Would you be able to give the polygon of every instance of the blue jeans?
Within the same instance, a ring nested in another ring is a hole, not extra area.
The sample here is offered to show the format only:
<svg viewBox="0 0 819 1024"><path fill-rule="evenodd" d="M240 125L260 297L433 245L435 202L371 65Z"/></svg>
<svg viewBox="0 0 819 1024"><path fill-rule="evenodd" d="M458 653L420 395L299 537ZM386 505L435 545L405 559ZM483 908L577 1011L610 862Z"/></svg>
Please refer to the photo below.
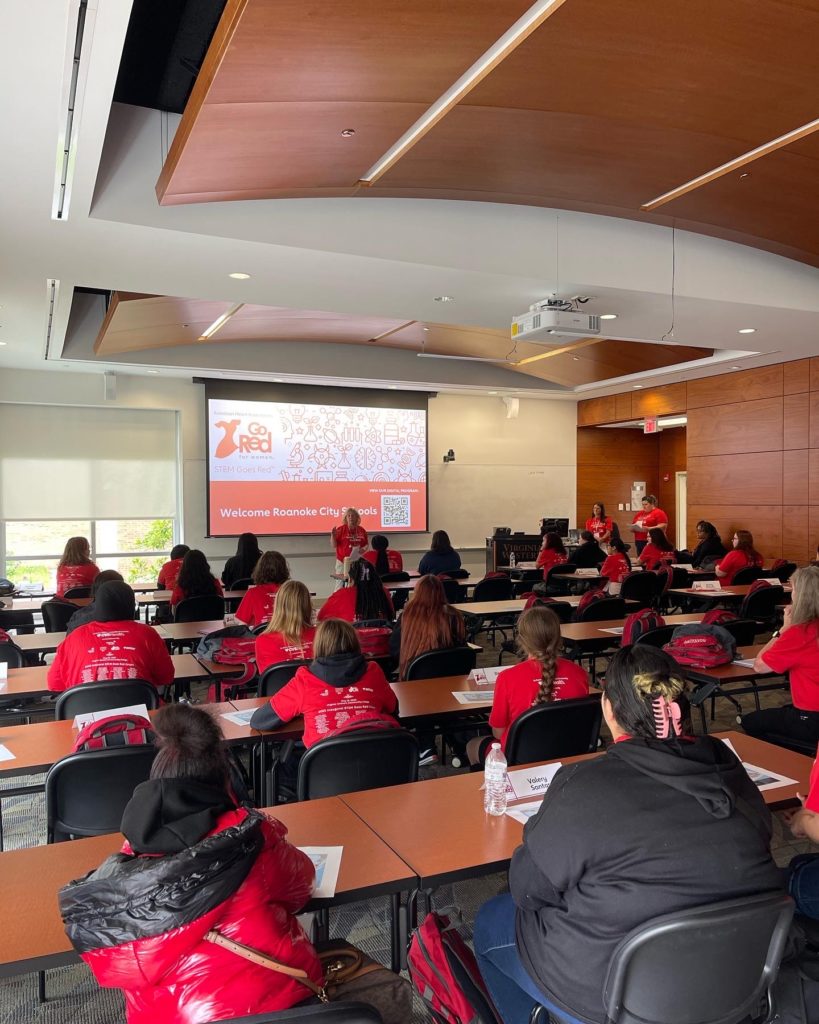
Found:
<svg viewBox="0 0 819 1024"><path fill-rule="evenodd" d="M793 858L788 867L788 877L787 884L789 893L796 902L796 913L814 919L819 919L819 854L803 854Z"/></svg>
<svg viewBox="0 0 819 1024"><path fill-rule="evenodd" d="M536 1005L542 1005L561 1020L574 1024L573 1019L552 1005L540 991L525 969L516 948L515 927L515 906L510 893L493 898L481 907L476 918L473 933L474 948L481 973L504 1024L527 1024L532 1010Z"/></svg>

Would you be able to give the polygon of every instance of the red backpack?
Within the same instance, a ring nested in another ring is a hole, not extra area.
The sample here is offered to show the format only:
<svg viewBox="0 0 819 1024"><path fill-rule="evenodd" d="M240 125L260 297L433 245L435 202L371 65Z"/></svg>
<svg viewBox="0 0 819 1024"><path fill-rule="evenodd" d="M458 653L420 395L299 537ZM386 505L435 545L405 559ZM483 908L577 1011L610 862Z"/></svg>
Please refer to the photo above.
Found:
<svg viewBox="0 0 819 1024"><path fill-rule="evenodd" d="M738 616L734 613L726 609L715 608L707 612L702 618L701 623L705 625L719 625L724 623L738 620Z"/></svg>
<svg viewBox="0 0 819 1024"><path fill-rule="evenodd" d="M621 646L633 645L641 636L650 631L665 625L665 621L659 613L649 608L645 608L632 613L625 619L621 641Z"/></svg>
<svg viewBox="0 0 819 1024"><path fill-rule="evenodd" d="M408 953L408 970L413 986L424 1002L436 1024L503 1024L481 976L474 954L444 914L431 912L413 934Z"/></svg>
<svg viewBox="0 0 819 1024"><path fill-rule="evenodd" d="M114 715L88 724L80 729L72 747L72 752L97 750L130 745L146 745L154 743L155 737L150 721L140 715L128 713Z"/></svg>
<svg viewBox="0 0 819 1024"><path fill-rule="evenodd" d="M201 639L194 654L201 658L208 658L217 664L236 665L244 670L239 674L215 679L209 686L207 698L209 704L222 701L229 695L234 695L239 688L245 688L255 679L257 672L255 657L255 635L245 625L235 625L221 628L211 632ZM223 690L223 686L228 688L227 695Z"/></svg>
<svg viewBox="0 0 819 1024"><path fill-rule="evenodd" d="M386 623L376 624L376 620L366 620L359 623L354 622L353 625L358 636L362 652L366 657L379 658L390 657L390 639L392 635L392 628Z"/></svg>
<svg viewBox="0 0 819 1024"><path fill-rule="evenodd" d="M593 589L586 592L581 599L576 607L573 617L573 621L581 621L582 615L589 606L607 598L607 596L601 589Z"/></svg>
<svg viewBox="0 0 819 1024"><path fill-rule="evenodd" d="M672 656L677 663L683 666L704 669L712 668L731 663L736 654L736 641L730 633L719 625L707 625L694 623L677 627L669 644L665 645L663 650Z"/></svg>

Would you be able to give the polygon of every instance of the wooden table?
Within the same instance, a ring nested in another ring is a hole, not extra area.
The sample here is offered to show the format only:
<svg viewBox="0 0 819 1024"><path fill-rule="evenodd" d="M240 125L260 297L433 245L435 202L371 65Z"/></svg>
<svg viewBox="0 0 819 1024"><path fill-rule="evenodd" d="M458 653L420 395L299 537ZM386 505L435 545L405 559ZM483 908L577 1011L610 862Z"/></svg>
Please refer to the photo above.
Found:
<svg viewBox="0 0 819 1024"><path fill-rule="evenodd" d="M0 854L0 904L6 926L0 932L0 978L76 963L79 959L67 939L58 909L57 892L62 886L99 866L105 858L120 849L123 838L120 833ZM290 841L299 846L344 846L335 896L332 900L313 900L307 909L317 909L386 894L393 896L414 887L417 881L411 869L337 796L273 808L266 811L287 825Z"/></svg>
<svg viewBox="0 0 819 1024"><path fill-rule="evenodd" d="M413 577L408 581L384 582L383 585L387 591L391 592L406 591L413 591L422 577ZM460 578L453 581L468 589L474 588L479 581L470 580L465 578L461 579Z"/></svg>
<svg viewBox="0 0 819 1024"><path fill-rule="evenodd" d="M53 599L53 595L38 595L33 597L10 598L2 599L6 602L0 607L0 611L4 610L9 611L29 611L33 612L40 611L43 603L49 602ZM76 606L77 608L87 606L93 599L89 597L82 598L60 599L61 604L68 603Z"/></svg>
<svg viewBox="0 0 819 1024"><path fill-rule="evenodd" d="M161 624L155 627L160 633L163 639L177 642L197 640L214 631L224 628L225 624L223 619L206 620L187 622L174 622Z"/></svg>
<svg viewBox="0 0 819 1024"><path fill-rule="evenodd" d="M669 594L691 598L695 598L714 602L722 600L729 601L737 601L747 596L752 584L745 584L741 585L723 586L717 591L703 590L691 588L677 588L669 590ZM791 584L784 584L784 592L789 595L791 591ZM781 585L778 580L772 583L773 586Z"/></svg>
<svg viewBox="0 0 819 1024"><path fill-rule="evenodd" d="M607 629L623 628L624 619L615 620L604 620L596 622L567 623L561 625L561 634L564 640L569 643L579 643L591 640L610 639L613 643L619 641L619 634L607 633ZM666 625L679 625L700 622L703 616L703 612L698 613L662 616Z"/></svg>

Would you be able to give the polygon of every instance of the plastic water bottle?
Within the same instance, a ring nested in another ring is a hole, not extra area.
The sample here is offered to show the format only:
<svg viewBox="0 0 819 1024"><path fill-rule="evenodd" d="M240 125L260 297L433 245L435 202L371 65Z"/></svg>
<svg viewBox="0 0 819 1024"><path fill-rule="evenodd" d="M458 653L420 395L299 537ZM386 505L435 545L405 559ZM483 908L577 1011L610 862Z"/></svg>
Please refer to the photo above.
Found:
<svg viewBox="0 0 819 1024"><path fill-rule="evenodd" d="M486 758L484 774L484 808L486 813L496 816L504 815L507 807L507 762L499 742L494 742Z"/></svg>
<svg viewBox="0 0 819 1024"><path fill-rule="evenodd" d="M511 551L509 559L509 564L511 568L515 568L516 564L516 557L513 551L512 553Z"/></svg>

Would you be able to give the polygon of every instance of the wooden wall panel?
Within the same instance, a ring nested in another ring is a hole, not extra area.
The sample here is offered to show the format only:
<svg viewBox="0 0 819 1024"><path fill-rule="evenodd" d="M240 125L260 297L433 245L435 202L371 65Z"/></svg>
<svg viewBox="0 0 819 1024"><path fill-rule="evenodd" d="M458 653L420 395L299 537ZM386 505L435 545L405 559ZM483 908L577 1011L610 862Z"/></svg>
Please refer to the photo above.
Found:
<svg viewBox="0 0 819 1024"><path fill-rule="evenodd" d="M774 365L689 381L687 388L687 409L724 405L727 398L744 401L776 397L783 395L783 364Z"/></svg>
<svg viewBox="0 0 819 1024"><path fill-rule="evenodd" d="M718 455L688 458L688 500L690 505L697 505L716 502L721 505L782 505L782 478L783 452L736 454L727 457Z"/></svg>
<svg viewBox="0 0 819 1024"><path fill-rule="evenodd" d="M632 520L633 512L618 510L618 504L630 503L632 481L645 479L648 491L656 493L658 486L658 435L645 435L636 429L586 427L577 430L577 525L582 529L595 501L603 501L607 511L621 527Z"/></svg>
<svg viewBox="0 0 819 1024"><path fill-rule="evenodd" d="M686 399L686 382L681 382L647 390L632 391L631 402L632 418L685 413L687 408Z"/></svg>
<svg viewBox="0 0 819 1024"><path fill-rule="evenodd" d="M814 357L810 359L810 392L819 391L819 357Z"/></svg>
<svg viewBox="0 0 819 1024"><path fill-rule="evenodd" d="M819 449L809 449L808 458L809 498L810 505L819 505Z"/></svg>
<svg viewBox="0 0 819 1024"><path fill-rule="evenodd" d="M813 396L806 393L793 394L783 399L783 448L788 449L798 449L810 447L810 404Z"/></svg>
<svg viewBox="0 0 819 1024"><path fill-rule="evenodd" d="M809 500L809 451L805 449L797 449L783 451L783 485L782 490L784 502L807 505Z"/></svg>
<svg viewBox="0 0 819 1024"><path fill-rule="evenodd" d="M819 505L815 506L811 505L809 508L808 525L809 537L809 561L816 557L817 550L819 547Z"/></svg>
<svg viewBox="0 0 819 1024"><path fill-rule="evenodd" d="M766 558L775 558L782 557L782 506L715 504L694 504L689 501L688 519L689 525L689 544L697 521L703 519L711 522L716 526L725 544L729 546L735 530L739 528L751 530L757 548Z"/></svg>
<svg viewBox="0 0 819 1024"><path fill-rule="evenodd" d="M674 544L677 533L677 518L676 474L687 470L686 427L681 427L662 431L659 435L658 470L659 481L657 495L662 509L667 513L669 522L668 535Z"/></svg>
<svg viewBox="0 0 819 1024"><path fill-rule="evenodd" d="M688 452L690 456L701 456L770 451L781 451L783 447L783 401L781 397L690 410L688 414Z"/></svg>
<svg viewBox="0 0 819 1024"><path fill-rule="evenodd" d="M790 395L810 391L810 359L802 359L785 363L783 367L783 395Z"/></svg>
<svg viewBox="0 0 819 1024"><path fill-rule="evenodd" d="M616 421L620 422L632 419L632 392L623 393L615 395L615 401Z"/></svg>
<svg viewBox="0 0 819 1024"><path fill-rule="evenodd" d="M809 507L805 505L785 505L782 510L783 515L782 524L782 557L802 565L812 558L809 529Z"/></svg>
<svg viewBox="0 0 819 1024"><path fill-rule="evenodd" d="M811 393L808 397L809 437L808 446L812 448L819 448L819 392L815 393Z"/></svg>
<svg viewBox="0 0 819 1024"><path fill-rule="evenodd" d="M616 405L615 396L605 396L586 400L578 402L578 426L589 426L617 421Z"/></svg>

